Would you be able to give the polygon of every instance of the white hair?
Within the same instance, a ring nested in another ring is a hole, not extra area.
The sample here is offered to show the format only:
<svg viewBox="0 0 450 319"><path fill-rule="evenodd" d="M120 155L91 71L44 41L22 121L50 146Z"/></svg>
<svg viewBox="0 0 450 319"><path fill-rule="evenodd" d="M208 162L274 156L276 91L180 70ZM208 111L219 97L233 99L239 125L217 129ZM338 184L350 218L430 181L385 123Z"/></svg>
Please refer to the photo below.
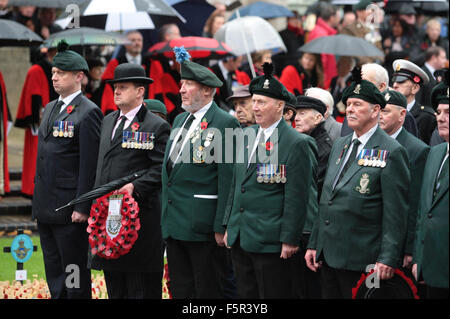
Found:
<svg viewBox="0 0 450 319"><path fill-rule="evenodd" d="M316 98L323 102L327 107L328 114L331 116L333 114L334 108L334 99L332 95L326 90L316 87L310 87L312 88L308 88L305 92L305 96Z"/></svg>
<svg viewBox="0 0 450 319"><path fill-rule="evenodd" d="M388 72L385 68L378 64L374 63L368 63L361 66L361 73L364 78L364 74L371 73L373 72L373 74L375 78L373 80L377 83L374 83L379 89L380 85L384 83L386 88L388 87L389 83L389 77Z"/></svg>

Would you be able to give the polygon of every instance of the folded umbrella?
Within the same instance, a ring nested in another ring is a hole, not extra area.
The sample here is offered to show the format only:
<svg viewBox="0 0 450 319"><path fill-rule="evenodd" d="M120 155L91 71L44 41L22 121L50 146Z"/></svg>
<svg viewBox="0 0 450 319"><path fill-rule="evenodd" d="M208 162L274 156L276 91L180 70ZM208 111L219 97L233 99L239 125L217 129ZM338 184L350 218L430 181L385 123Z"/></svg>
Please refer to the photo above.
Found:
<svg viewBox="0 0 450 319"><path fill-rule="evenodd" d="M56 209L55 212L57 212L65 208L67 208L83 202L90 201L100 197L112 191L120 188L126 184L131 182L136 179L140 177L148 171L146 170L141 170L128 176L115 180L103 185L99 186L92 190L72 200L65 205Z"/></svg>
<svg viewBox="0 0 450 319"><path fill-rule="evenodd" d="M377 48L376 46L364 39L352 36L339 34L340 35L326 36L317 38L307 43L299 48L298 51L319 54L332 54L340 56L354 56L377 57L383 57L384 53Z"/></svg>

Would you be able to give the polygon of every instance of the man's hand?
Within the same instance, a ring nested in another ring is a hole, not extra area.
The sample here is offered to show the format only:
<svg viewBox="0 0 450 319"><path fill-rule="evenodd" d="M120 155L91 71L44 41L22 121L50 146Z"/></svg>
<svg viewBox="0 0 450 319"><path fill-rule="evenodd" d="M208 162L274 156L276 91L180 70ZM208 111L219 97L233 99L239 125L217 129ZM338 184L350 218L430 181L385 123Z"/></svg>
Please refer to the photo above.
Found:
<svg viewBox="0 0 450 319"><path fill-rule="evenodd" d="M300 248L297 246L291 245L286 243L282 243L282 248L280 258L287 259L294 255L298 250Z"/></svg>
<svg viewBox="0 0 450 319"><path fill-rule="evenodd" d="M405 268L410 268L411 266L412 260L412 258L413 260L412 255L405 255L403 260L403 264L402 267Z"/></svg>
<svg viewBox="0 0 450 319"><path fill-rule="evenodd" d="M224 234L219 233L215 233L215 238L217 245L223 247L221 246L225 246L224 239Z"/></svg>
<svg viewBox="0 0 450 319"><path fill-rule="evenodd" d="M119 193L126 192L127 192L131 197L134 191L134 185L131 183L129 183L123 186L123 187L119 189Z"/></svg>
<svg viewBox="0 0 450 319"><path fill-rule="evenodd" d="M413 264L412 269L412 273L416 281L418 280L417 271L417 264Z"/></svg>
<svg viewBox="0 0 450 319"><path fill-rule="evenodd" d="M377 272L378 278L380 278L382 280L387 280L392 278L394 274L395 269L387 265L377 262L375 266L374 271Z"/></svg>
<svg viewBox="0 0 450 319"><path fill-rule="evenodd" d="M311 270L315 272L321 267L320 263L317 263L316 260L316 250L308 249L305 255L305 259L307 267Z"/></svg>
<svg viewBox="0 0 450 319"><path fill-rule="evenodd" d="M73 211L71 218L73 223L83 223L87 221L88 219L88 215L75 211Z"/></svg>

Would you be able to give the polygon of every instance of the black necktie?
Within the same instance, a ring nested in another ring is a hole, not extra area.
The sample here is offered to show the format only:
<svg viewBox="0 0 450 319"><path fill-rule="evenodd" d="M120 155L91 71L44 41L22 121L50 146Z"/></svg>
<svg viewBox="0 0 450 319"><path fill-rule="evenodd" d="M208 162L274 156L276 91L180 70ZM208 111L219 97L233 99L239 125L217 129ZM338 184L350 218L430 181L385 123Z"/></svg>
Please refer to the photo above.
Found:
<svg viewBox="0 0 450 319"><path fill-rule="evenodd" d="M121 121L115 132L114 136L112 140L112 144L116 144L115 143L122 135L125 123L127 119L127 117L126 116L122 116L121 119Z"/></svg>
<svg viewBox="0 0 450 319"><path fill-rule="evenodd" d="M348 158L346 163L342 170L338 180L339 181L354 161L356 157L358 148L358 145L362 143L357 139L355 139L352 141L353 147L349 157Z"/></svg>
<svg viewBox="0 0 450 319"><path fill-rule="evenodd" d="M173 152L177 152L177 157L174 158L176 159L182 151L181 148L183 140L183 135L181 132L178 137L177 141L174 141L176 144L173 150ZM183 129L184 129L186 133L186 135L189 130L195 118L192 114L190 114L184 125ZM169 176L170 174L174 163L171 159L172 155L171 153L168 157L167 162L167 170Z"/></svg>
<svg viewBox="0 0 450 319"><path fill-rule="evenodd" d="M232 77L232 73L230 72L228 72L226 81L228 92L231 96L232 94L232 84L233 80Z"/></svg>
<svg viewBox="0 0 450 319"><path fill-rule="evenodd" d="M51 114L50 117L48 125L48 131L50 132L53 128L53 126L58 115L60 114L61 108L64 104L65 103L61 100L57 102L57 103L53 109Z"/></svg>

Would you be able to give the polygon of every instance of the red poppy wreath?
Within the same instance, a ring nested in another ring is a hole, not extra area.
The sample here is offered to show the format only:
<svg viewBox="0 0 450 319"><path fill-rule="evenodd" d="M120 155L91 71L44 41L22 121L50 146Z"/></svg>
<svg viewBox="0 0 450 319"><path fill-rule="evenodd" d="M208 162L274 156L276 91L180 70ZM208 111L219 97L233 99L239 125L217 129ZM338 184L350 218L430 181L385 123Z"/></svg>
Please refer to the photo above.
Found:
<svg viewBox="0 0 450 319"><path fill-rule="evenodd" d="M92 254L107 259L116 259L123 255L127 254L132 248L138 237L138 231L140 228L140 220L138 216L139 210L138 204L131 195L125 192L121 193L114 191L97 199L91 207L90 215L88 222L87 232L89 233L89 242ZM110 218L109 211L109 199L111 195L123 195L120 210L120 214L119 219Z"/></svg>

